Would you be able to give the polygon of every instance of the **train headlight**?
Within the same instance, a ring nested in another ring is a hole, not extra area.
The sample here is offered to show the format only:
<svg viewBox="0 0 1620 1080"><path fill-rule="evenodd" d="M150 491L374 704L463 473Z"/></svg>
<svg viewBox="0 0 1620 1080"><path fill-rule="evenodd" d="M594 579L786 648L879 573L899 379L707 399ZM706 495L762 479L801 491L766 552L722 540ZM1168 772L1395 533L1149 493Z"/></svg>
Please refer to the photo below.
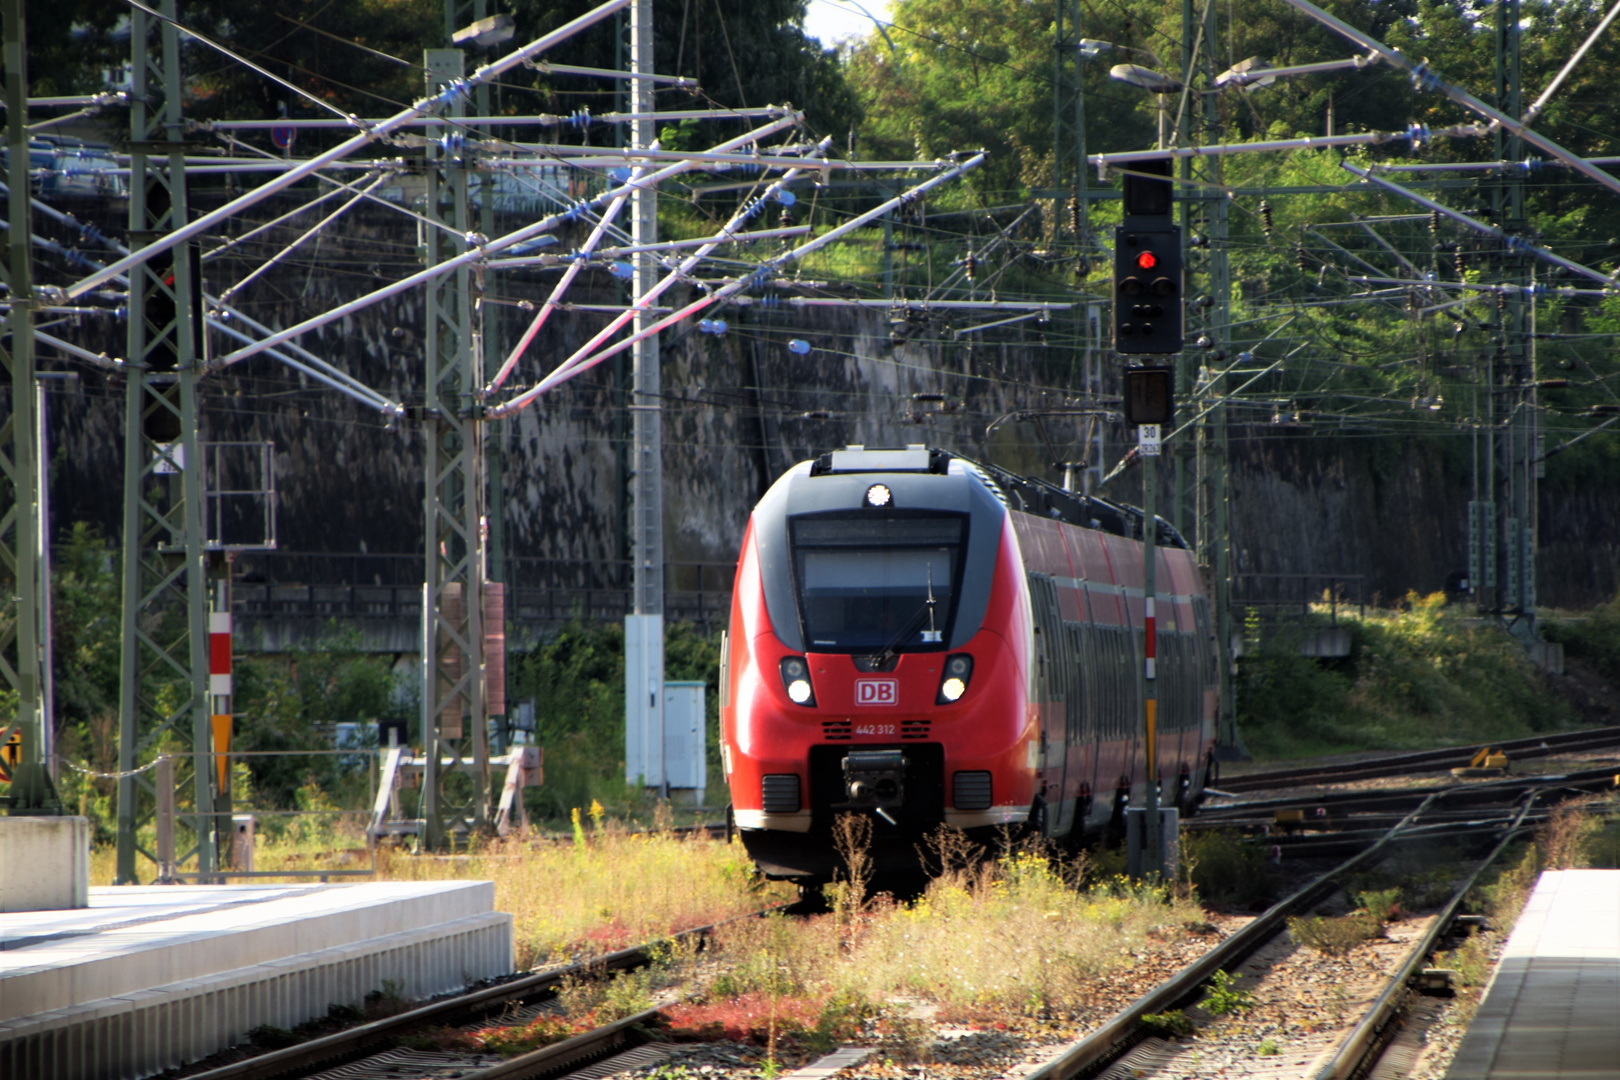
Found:
<svg viewBox="0 0 1620 1080"><path fill-rule="evenodd" d="M808 665L804 658L795 656L784 657L780 663L780 671L786 693L790 700L798 705L815 706L814 692L809 676Z"/></svg>
<svg viewBox="0 0 1620 1080"><path fill-rule="evenodd" d="M867 505L876 508L881 508L889 505L892 501L892 490L884 484L873 484L868 488L865 498Z"/></svg>
<svg viewBox="0 0 1620 1080"><path fill-rule="evenodd" d="M954 703L965 695L972 677L973 665L972 657L967 654L954 654L947 657L944 667L943 677L936 698L936 704L944 705Z"/></svg>

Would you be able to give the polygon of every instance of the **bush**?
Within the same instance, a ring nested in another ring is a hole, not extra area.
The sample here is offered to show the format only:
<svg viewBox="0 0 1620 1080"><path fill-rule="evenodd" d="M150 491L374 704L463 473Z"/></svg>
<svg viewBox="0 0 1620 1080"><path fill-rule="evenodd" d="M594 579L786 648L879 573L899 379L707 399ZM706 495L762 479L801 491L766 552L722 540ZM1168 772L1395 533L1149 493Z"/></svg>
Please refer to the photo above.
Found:
<svg viewBox="0 0 1620 1080"><path fill-rule="evenodd" d="M1620 685L1620 594L1613 599L1594 609L1581 619L1545 620L1542 625L1546 640L1563 644L1566 658L1578 660L1586 664L1611 684Z"/></svg>
<svg viewBox="0 0 1620 1080"><path fill-rule="evenodd" d="M1263 855L1259 848L1236 833L1228 831L1196 832L1188 830L1182 836L1182 858L1189 878L1204 902L1243 908L1251 907L1269 898L1271 891L1270 875Z"/></svg>
<svg viewBox="0 0 1620 1080"><path fill-rule="evenodd" d="M1420 596L1412 592L1396 610L1368 610L1363 617L1341 612L1338 619L1351 633L1351 657L1318 660L1298 655L1298 631L1257 640L1258 621L1249 621L1250 651L1239 663L1237 706L1245 744L1258 757L1295 757L1367 749L1404 749L1518 737L1568 726L1575 718L1568 704L1547 692L1540 672L1530 664L1521 646L1502 628L1473 621L1462 610L1447 607L1442 593Z"/></svg>
<svg viewBox="0 0 1620 1080"><path fill-rule="evenodd" d="M1289 933L1297 943L1313 948L1327 955L1340 956L1349 952L1360 943L1378 936L1382 930L1382 924L1368 912L1362 911L1338 917L1291 917L1288 921Z"/></svg>

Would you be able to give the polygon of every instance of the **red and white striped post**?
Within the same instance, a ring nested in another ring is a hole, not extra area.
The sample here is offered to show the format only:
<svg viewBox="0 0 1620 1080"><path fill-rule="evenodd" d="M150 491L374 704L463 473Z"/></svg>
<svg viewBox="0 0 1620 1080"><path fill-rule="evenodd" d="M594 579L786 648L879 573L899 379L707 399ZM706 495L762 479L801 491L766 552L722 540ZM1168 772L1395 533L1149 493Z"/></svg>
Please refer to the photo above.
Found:
<svg viewBox="0 0 1620 1080"><path fill-rule="evenodd" d="M228 797L228 757L232 734L232 621L228 579L216 583L214 602L209 618L209 664L212 725L217 785L215 791L217 801Z"/></svg>

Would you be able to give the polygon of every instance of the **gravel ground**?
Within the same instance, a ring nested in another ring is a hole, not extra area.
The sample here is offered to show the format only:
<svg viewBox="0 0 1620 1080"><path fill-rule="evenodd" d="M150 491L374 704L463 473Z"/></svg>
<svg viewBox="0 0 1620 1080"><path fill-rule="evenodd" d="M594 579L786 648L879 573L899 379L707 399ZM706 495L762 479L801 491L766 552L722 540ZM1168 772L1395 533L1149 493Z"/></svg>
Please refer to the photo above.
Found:
<svg viewBox="0 0 1620 1080"><path fill-rule="evenodd" d="M1388 973L1401 963L1429 927L1432 918L1416 916L1390 924L1386 937L1361 943L1344 956L1328 956L1279 936L1247 960L1238 971L1232 988L1253 995L1250 1008L1217 1017L1196 1006L1185 1011L1197 1031L1179 1038L1148 1039L1102 1074L1109 1080L1210 1080L1227 1077L1301 1077L1311 1075L1384 990ZM1135 957L1133 964L1098 982L1096 1006L1071 1017L1044 1019L1009 1017L977 1027L936 1024L925 1006L910 1009L911 1022L868 1031L873 1053L864 1063L838 1071L836 1080L981 1080L1020 1076L1051 1058L1206 950L1215 938L1189 936ZM699 1080L753 1080L768 1071L766 1048L740 1043L677 1045L666 1062L631 1074L653 1080L687 1077ZM1447 1004L1417 997L1402 1060L1416 1060L1417 1076L1430 1080L1442 1076L1471 1013L1461 998ZM783 1039L775 1060L785 1080L816 1057ZM1221 917L1218 933L1228 934L1248 921L1242 917Z"/></svg>

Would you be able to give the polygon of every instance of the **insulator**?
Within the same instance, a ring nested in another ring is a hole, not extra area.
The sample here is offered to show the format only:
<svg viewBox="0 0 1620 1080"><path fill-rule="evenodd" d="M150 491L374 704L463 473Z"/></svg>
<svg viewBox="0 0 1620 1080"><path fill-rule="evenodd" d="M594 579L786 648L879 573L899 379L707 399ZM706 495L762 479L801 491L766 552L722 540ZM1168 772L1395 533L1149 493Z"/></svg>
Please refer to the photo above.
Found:
<svg viewBox="0 0 1620 1080"><path fill-rule="evenodd" d="M966 254L963 261L964 270L968 281L974 281L976 277L976 273L979 266L979 260L976 254L970 250Z"/></svg>
<svg viewBox="0 0 1620 1080"><path fill-rule="evenodd" d="M789 208L784 207L780 216L780 226L784 228L792 227L793 217Z"/></svg>
<svg viewBox="0 0 1620 1080"><path fill-rule="evenodd" d="M1459 279L1464 276L1467 268L1463 248L1459 245L1456 249L1454 255L1454 266Z"/></svg>
<svg viewBox="0 0 1620 1080"><path fill-rule="evenodd" d="M1081 236L1081 224L1080 203L1077 196L1070 199L1068 205L1071 230L1077 241Z"/></svg>
<svg viewBox="0 0 1620 1080"><path fill-rule="evenodd" d="M1088 259L1082 258L1077 259L1075 264L1074 271L1076 277L1083 280L1089 276L1091 269L1091 265Z"/></svg>
<svg viewBox="0 0 1620 1080"><path fill-rule="evenodd" d="M1271 205L1268 201L1262 201L1259 207L1259 211L1262 219L1262 225L1263 233L1268 239L1272 237L1274 229L1273 213Z"/></svg>
<svg viewBox="0 0 1620 1080"><path fill-rule="evenodd" d="M811 345L806 341L794 338L789 340L788 347L790 352L796 355L807 355L811 350Z"/></svg>
<svg viewBox="0 0 1620 1080"><path fill-rule="evenodd" d="M1308 260L1306 251L1302 246L1296 245L1294 249L1294 259L1296 266L1300 271L1304 272L1308 270Z"/></svg>
<svg viewBox="0 0 1620 1080"><path fill-rule="evenodd" d="M1433 234L1438 234L1440 227L1440 222L1441 216L1438 210L1431 210L1429 217L1429 231Z"/></svg>

